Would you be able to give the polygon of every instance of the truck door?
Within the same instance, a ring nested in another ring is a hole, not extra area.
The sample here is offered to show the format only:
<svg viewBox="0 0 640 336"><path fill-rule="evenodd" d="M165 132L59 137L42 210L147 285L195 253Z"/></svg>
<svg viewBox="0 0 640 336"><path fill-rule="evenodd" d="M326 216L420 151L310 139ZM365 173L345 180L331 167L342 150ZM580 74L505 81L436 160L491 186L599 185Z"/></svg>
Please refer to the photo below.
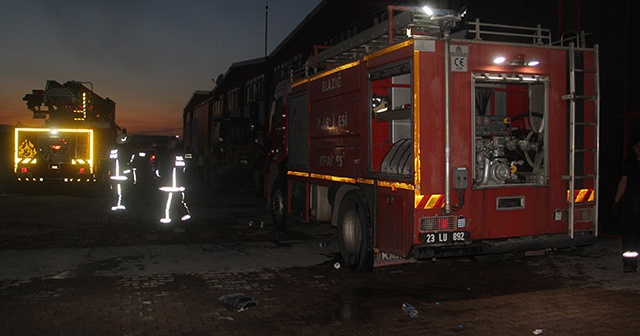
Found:
<svg viewBox="0 0 640 336"><path fill-rule="evenodd" d="M414 162L413 115L411 62L405 61L369 71L371 103L370 154L369 168L372 175L382 181L391 183L400 182L409 185L413 183ZM383 251L404 257L412 243L412 219L413 191L380 186L377 191L376 245Z"/></svg>

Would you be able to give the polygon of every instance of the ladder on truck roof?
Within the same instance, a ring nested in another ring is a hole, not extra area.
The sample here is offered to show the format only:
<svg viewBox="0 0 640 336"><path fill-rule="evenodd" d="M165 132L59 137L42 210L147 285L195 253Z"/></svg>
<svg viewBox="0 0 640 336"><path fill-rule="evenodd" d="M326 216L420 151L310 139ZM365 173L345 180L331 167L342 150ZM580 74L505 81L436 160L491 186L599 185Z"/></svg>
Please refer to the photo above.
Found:
<svg viewBox="0 0 640 336"><path fill-rule="evenodd" d="M304 69L292 72L293 77L306 77L313 74L309 70L309 66L316 72L337 67L362 58L366 55L412 38L413 35L434 36L441 34L443 22L456 22L461 20L459 14L449 10L444 10L438 15L429 15L423 12L420 8L400 6L387 6L388 19L352 37L333 46L314 46L313 63L307 62ZM497 41L543 45L544 44L551 45L551 34L549 29L542 29L539 24L534 28L528 27L482 23L477 19L472 22L466 22L465 27L461 32L471 34L470 38L477 40L487 39ZM394 11L400 12L393 16Z"/></svg>
<svg viewBox="0 0 640 336"><path fill-rule="evenodd" d="M405 31L410 28L414 34L433 35L440 33L440 27L438 21L417 9L411 7L395 6L388 6L388 20L380 23L352 37L333 46L328 47L320 46L315 47L313 67L317 70L320 68L332 68L357 60L368 54L385 48L391 45L401 42L411 37ZM400 10L400 13L393 15L393 10ZM400 34L394 34L394 32L403 32ZM321 49L325 50L317 52Z"/></svg>
<svg viewBox="0 0 640 336"><path fill-rule="evenodd" d="M571 239L574 239L576 221L592 220L594 236L598 236L598 196L599 174L599 137L600 129L599 124L600 114L599 69L598 44L593 47L594 63L592 69L578 68L577 62L583 59L575 60L579 55L573 43L569 43L569 92L561 98L569 102L569 175L564 175L563 179L568 180L569 188L568 199L569 203L568 216L568 233ZM585 209L576 209L576 201L575 192L578 183L585 183L582 181L593 181L593 202L589 202L590 207ZM577 93L578 80L576 77L586 73L592 73L594 81L592 93L585 92ZM577 134L583 136L590 128L593 133L593 144L586 144L583 138L578 140ZM585 157L589 154L593 155L593 167L591 173L585 171ZM593 115L587 115L584 104L593 104ZM592 215L587 215L585 210Z"/></svg>

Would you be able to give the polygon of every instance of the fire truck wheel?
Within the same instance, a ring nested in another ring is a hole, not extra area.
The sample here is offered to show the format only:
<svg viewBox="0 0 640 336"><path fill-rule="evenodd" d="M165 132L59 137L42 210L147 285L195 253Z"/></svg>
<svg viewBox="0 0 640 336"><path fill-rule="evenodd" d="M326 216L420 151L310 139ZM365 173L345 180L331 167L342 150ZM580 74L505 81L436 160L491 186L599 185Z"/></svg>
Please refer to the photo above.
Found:
<svg viewBox="0 0 640 336"><path fill-rule="evenodd" d="M371 270L373 265L372 234L369 212L364 196L359 192L352 191L346 194L340 205L338 217L338 239L342 258L347 266L353 271L360 272Z"/></svg>
<svg viewBox="0 0 640 336"><path fill-rule="evenodd" d="M286 209L287 191L285 182L280 178L279 178L274 182L271 194L271 211L273 223L277 230L282 231L287 231L286 218Z"/></svg>

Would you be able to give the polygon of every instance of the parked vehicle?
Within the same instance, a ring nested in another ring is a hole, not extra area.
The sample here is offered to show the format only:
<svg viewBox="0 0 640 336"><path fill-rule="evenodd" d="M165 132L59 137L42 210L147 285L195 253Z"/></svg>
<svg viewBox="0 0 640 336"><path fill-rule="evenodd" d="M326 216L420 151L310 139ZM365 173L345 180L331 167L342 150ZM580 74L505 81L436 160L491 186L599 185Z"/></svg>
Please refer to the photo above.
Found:
<svg viewBox="0 0 640 336"><path fill-rule="evenodd" d="M35 90L24 97L28 107L33 113L34 119L44 119L44 124L38 127L15 127L14 160L14 172L18 181L29 182L57 181L83 183L108 182L109 166L109 151L115 142L116 133L119 128L115 122L115 102L107 98L102 98L78 81L68 81L64 85L50 79L43 90Z"/></svg>
<svg viewBox="0 0 640 336"><path fill-rule="evenodd" d="M265 186L275 225L285 229L288 218L308 222L330 222L337 227L342 260L354 271L368 270L373 266L446 256L473 255L591 244L597 235L598 157L598 49L575 45L552 45L548 29L536 28L491 25L473 21L466 31L472 39L453 37L450 30L461 20L457 12L445 11L428 14L418 8L389 6L389 20L317 54L311 67L277 88L272 109Z"/></svg>

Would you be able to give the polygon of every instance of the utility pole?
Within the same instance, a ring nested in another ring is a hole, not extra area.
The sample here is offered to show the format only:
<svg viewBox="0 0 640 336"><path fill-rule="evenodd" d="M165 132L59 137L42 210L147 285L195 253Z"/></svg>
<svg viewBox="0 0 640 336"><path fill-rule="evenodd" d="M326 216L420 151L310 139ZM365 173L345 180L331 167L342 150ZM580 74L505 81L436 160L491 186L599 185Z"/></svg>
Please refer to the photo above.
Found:
<svg viewBox="0 0 640 336"><path fill-rule="evenodd" d="M269 77L268 46L268 12L269 8L268 4L268 0L265 0L265 20L264 53L264 72L262 88L263 104L263 113L258 113L259 122L263 125L267 125L269 121L269 110L270 106L269 95ZM260 141L264 146L264 137ZM268 129L262 129L265 133L269 131Z"/></svg>
<svg viewBox="0 0 640 336"><path fill-rule="evenodd" d="M265 35L264 52L265 62L268 54L267 55L268 30L268 11L269 7L268 4L268 0L266 1L265 10Z"/></svg>

